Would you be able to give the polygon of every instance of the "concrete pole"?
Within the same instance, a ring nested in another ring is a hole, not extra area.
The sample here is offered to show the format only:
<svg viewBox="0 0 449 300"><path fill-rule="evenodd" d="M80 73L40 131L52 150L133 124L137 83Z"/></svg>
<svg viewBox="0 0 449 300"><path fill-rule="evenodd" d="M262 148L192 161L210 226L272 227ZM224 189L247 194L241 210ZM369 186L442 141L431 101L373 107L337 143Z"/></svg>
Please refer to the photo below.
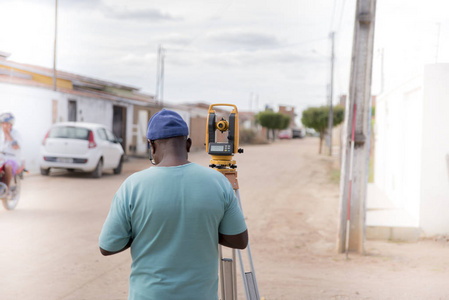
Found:
<svg viewBox="0 0 449 300"><path fill-rule="evenodd" d="M348 211L349 175L351 156L350 145L353 122L354 104L356 104L355 117L355 145L353 154L350 210L349 251L355 251L364 254L366 208L366 199L369 162L371 107L371 85L375 16L376 0L357 0L353 43L349 97L346 103L343 143L343 154L341 174L340 213L337 243L337 250L341 253L345 252L346 236L346 222Z"/></svg>
<svg viewBox="0 0 449 300"><path fill-rule="evenodd" d="M162 48L161 53L161 62L160 64L161 68L160 81L160 97L161 105L163 105L164 97L164 72L165 68L164 64L165 56L165 50L166 49Z"/></svg>
<svg viewBox="0 0 449 300"><path fill-rule="evenodd" d="M332 140L333 118L333 87L334 65L334 41L335 33L331 31L330 35L332 47L331 45L331 66L330 83L330 87L329 92L330 90L329 103L329 107L328 124L329 146L329 156L332 156Z"/></svg>
<svg viewBox="0 0 449 300"><path fill-rule="evenodd" d="M53 90L56 91L56 56L57 38L57 18L58 4L58 0L55 0L55 29L54 44L54 48L53 67Z"/></svg>
<svg viewBox="0 0 449 300"><path fill-rule="evenodd" d="M156 102L159 103L160 97L160 71L161 53L161 45L159 45L157 55L157 62L156 81L156 87L155 94Z"/></svg>
<svg viewBox="0 0 449 300"><path fill-rule="evenodd" d="M436 51L435 60L435 64L438 63L439 52L440 42L441 23L439 21L437 24L438 29L437 32L437 36Z"/></svg>
<svg viewBox="0 0 449 300"><path fill-rule="evenodd" d="M385 82L384 77L385 79L384 72L384 48L382 48L381 51L381 88L380 93L383 93L385 88Z"/></svg>

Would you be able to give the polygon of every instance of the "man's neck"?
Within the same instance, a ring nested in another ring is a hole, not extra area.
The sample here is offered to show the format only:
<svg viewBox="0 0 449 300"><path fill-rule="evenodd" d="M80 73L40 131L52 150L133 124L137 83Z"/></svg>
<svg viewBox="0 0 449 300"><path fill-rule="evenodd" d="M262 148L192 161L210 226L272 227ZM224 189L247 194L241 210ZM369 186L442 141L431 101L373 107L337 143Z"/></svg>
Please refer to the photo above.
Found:
<svg viewBox="0 0 449 300"><path fill-rule="evenodd" d="M165 155L162 159L157 165L157 166L166 167L177 166L184 165L190 163L187 158L186 156L174 155Z"/></svg>

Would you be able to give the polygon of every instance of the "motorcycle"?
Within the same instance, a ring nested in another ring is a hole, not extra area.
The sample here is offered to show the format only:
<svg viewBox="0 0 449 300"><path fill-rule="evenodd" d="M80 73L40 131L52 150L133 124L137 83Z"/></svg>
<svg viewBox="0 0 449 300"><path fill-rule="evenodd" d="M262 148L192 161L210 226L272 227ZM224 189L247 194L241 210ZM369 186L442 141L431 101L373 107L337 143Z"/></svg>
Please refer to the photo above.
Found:
<svg viewBox="0 0 449 300"><path fill-rule="evenodd" d="M14 176L11 180L9 191L5 181L5 164L6 160L5 160L4 156L9 154L0 151L0 198L5 209L9 210L13 210L17 205L20 197L21 187L21 180L23 180L23 174L28 171L24 168L24 164L21 165Z"/></svg>

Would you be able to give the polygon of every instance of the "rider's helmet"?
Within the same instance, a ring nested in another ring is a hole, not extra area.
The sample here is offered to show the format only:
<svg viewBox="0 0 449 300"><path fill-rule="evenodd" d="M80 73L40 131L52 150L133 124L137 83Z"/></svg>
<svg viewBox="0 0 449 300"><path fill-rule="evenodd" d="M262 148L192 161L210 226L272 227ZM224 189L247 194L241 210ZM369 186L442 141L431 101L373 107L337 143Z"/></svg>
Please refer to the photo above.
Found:
<svg viewBox="0 0 449 300"><path fill-rule="evenodd" d="M14 115L13 114L8 112L9 113L4 113L0 114L0 123L7 122L11 124L12 125L14 125L15 119Z"/></svg>

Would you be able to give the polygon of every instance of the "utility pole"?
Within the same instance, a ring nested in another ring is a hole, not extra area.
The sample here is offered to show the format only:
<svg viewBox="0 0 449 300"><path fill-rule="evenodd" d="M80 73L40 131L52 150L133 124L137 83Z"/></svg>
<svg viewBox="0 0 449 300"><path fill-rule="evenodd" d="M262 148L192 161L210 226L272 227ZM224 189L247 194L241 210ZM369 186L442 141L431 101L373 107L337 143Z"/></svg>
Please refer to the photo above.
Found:
<svg viewBox="0 0 449 300"><path fill-rule="evenodd" d="M439 49L440 40L441 24L439 21L437 24L436 24L438 28L437 33L437 39L436 50L435 59L435 63L438 63Z"/></svg>
<svg viewBox="0 0 449 300"><path fill-rule="evenodd" d="M252 92L250 93L249 104L249 108L250 112L252 112L252 108L254 96L254 93Z"/></svg>
<svg viewBox="0 0 449 300"><path fill-rule="evenodd" d="M155 93L156 101L161 103L162 105L164 96L163 97L164 91L164 66L165 50L160 44L158 48L157 63L156 86L156 91Z"/></svg>
<svg viewBox="0 0 449 300"><path fill-rule="evenodd" d="M164 98L164 72L165 68L164 66L165 54L165 50L166 49L162 48L161 57L161 83L160 92L161 90L160 96L161 104L163 104Z"/></svg>
<svg viewBox="0 0 449 300"><path fill-rule="evenodd" d="M381 89L380 93L383 93L384 91L385 86L384 83L385 85L384 76L384 48L381 48L381 79Z"/></svg>
<svg viewBox="0 0 449 300"><path fill-rule="evenodd" d="M334 66L334 42L335 32L331 32L330 34L331 42L331 67L330 82L330 86L329 107L328 124L329 144L329 156L332 156L332 138L333 118L333 86Z"/></svg>
<svg viewBox="0 0 449 300"><path fill-rule="evenodd" d="M357 0L353 43L349 97L346 104L344 132L343 155L341 173L341 181L340 215L337 244L338 252L344 253L347 245L349 250L364 254L367 183L369 162L371 107L371 87L374 33L376 0ZM351 143L353 129L354 131L354 143ZM346 232L348 222L350 224L347 237ZM355 145L352 152L350 144ZM352 178L348 178L352 169Z"/></svg>
<svg viewBox="0 0 449 300"><path fill-rule="evenodd" d="M257 92L255 95L255 102L256 114L259 110L259 95Z"/></svg>
<svg viewBox="0 0 449 300"><path fill-rule="evenodd" d="M54 44L54 48L53 67L53 90L56 91L56 55L57 37L57 18L58 4L58 0L55 0L55 29Z"/></svg>

